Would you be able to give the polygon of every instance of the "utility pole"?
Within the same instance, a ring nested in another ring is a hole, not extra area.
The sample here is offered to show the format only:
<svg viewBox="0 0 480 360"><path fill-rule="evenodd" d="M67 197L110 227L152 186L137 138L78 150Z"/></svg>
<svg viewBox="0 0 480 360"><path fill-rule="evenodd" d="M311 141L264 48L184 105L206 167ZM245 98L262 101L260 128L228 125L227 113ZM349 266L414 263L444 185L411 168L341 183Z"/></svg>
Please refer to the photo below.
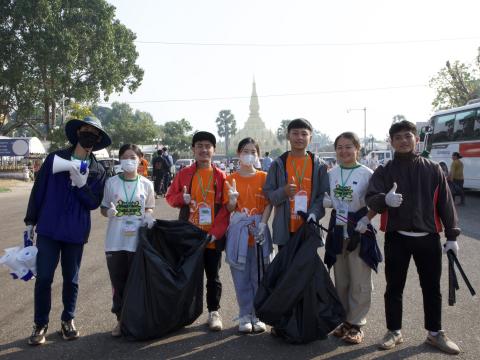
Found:
<svg viewBox="0 0 480 360"><path fill-rule="evenodd" d="M347 109L347 113L349 113L352 111L363 111L364 113L364 139L363 137L364 149L365 152L366 154L368 141L367 139L366 132L367 134L366 127L367 109L366 107L362 108L351 108Z"/></svg>

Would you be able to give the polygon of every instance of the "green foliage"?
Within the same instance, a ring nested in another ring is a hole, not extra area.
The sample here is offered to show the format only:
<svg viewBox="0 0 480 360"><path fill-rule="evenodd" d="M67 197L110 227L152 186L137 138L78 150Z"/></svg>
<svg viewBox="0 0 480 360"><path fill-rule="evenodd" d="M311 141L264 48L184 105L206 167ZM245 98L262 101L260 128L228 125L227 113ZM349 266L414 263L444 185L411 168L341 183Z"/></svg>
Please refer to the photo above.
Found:
<svg viewBox="0 0 480 360"><path fill-rule="evenodd" d="M151 114L137 110L134 114L132 107L125 103L114 102L111 109L103 107L95 107L92 109L94 114L101 120L102 124L112 140L112 147L117 149L123 144L129 143L134 144L152 144L160 135L160 127L155 123Z"/></svg>
<svg viewBox="0 0 480 360"><path fill-rule="evenodd" d="M392 120L392 124L406 120L407 120L405 116L401 114L396 114L398 115L393 116Z"/></svg>
<svg viewBox="0 0 480 360"><path fill-rule="evenodd" d="M286 146L286 150L288 150L287 131L288 126L291 121L292 120L282 120L278 129L277 130L276 135L279 142L285 142Z"/></svg>
<svg viewBox="0 0 480 360"><path fill-rule="evenodd" d="M171 154L181 154L188 153L191 149L191 139L192 135L191 133L193 129L190 123L186 119L182 119L179 121L170 121L160 126L162 134L162 144L168 147Z"/></svg>
<svg viewBox="0 0 480 360"><path fill-rule="evenodd" d="M83 119L88 116L93 115L93 113L91 107L77 103L73 103L68 107L70 108L69 113L68 119Z"/></svg>
<svg viewBox="0 0 480 360"><path fill-rule="evenodd" d="M231 110L221 110L216 120L217 128L217 132L220 137L225 139L225 154L229 155L229 139L237 133L236 125L236 121L234 116Z"/></svg>
<svg viewBox="0 0 480 360"><path fill-rule="evenodd" d="M435 89L436 95L432 103L435 109L442 109L461 106L465 105L470 100L480 97L480 86L479 71L470 66L456 61L452 64L447 60L446 66L439 71L430 81L429 84L431 88Z"/></svg>
<svg viewBox="0 0 480 360"><path fill-rule="evenodd" d="M50 146L47 152L51 152L71 146L65 134L65 126L58 126L49 133L46 140L50 141Z"/></svg>
<svg viewBox="0 0 480 360"><path fill-rule="evenodd" d="M143 78L143 70L135 63L138 57L134 42L136 35L115 18L115 8L104 0L76 0L72 1L52 0L12 0L0 2L0 44L2 49L0 59L0 113L7 114L16 113L15 121L0 126L0 133L31 123L29 118L37 104L41 104L44 112L43 121L47 126L47 132L55 123L57 103L63 96L81 102L99 100L102 94L105 99L114 92L120 92L126 87L131 93L137 89Z"/></svg>

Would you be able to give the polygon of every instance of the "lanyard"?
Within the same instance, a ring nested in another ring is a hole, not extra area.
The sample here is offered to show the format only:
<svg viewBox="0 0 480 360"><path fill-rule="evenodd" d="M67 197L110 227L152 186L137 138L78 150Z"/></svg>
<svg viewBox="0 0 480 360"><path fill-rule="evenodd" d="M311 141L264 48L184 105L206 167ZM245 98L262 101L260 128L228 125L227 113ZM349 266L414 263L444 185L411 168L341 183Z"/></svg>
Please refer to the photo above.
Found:
<svg viewBox="0 0 480 360"><path fill-rule="evenodd" d="M343 179L343 167L339 167L341 168L341 183L342 187L346 187L345 186L349 179L352 174L357 167L358 169L358 166L351 168L349 173L345 181Z"/></svg>
<svg viewBox="0 0 480 360"><path fill-rule="evenodd" d="M297 180L299 183L299 187L302 188L302 184L305 174L306 166L307 164L308 154L306 154L304 160L303 167L302 171L301 176L299 176L295 162L292 156L292 165L295 171L295 173Z"/></svg>
<svg viewBox="0 0 480 360"><path fill-rule="evenodd" d="M126 198L126 202L129 203L131 203L133 199L136 192L139 177L138 174L135 181L135 185L132 193L130 198L129 200L125 184L126 180L122 178L121 178L123 182L123 187Z"/></svg>
<svg viewBox="0 0 480 360"><path fill-rule="evenodd" d="M197 172L198 183L202 194L203 202L207 203L207 199L208 191L211 185L213 177L213 171L210 175L206 188L203 188L203 183L202 178Z"/></svg>

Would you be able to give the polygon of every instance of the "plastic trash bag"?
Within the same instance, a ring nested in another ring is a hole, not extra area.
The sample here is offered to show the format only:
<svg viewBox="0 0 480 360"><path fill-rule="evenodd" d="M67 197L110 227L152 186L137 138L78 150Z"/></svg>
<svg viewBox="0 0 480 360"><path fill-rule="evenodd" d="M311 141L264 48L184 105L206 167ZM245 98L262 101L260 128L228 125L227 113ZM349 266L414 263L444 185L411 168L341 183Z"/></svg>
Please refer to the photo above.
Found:
<svg viewBox="0 0 480 360"><path fill-rule="evenodd" d="M127 282L124 294L124 302L121 315L121 324L122 334L133 339L142 340L158 338L194 322L203 311L203 281L204 277L203 262L204 249L207 239L204 231L186 221L168 221L156 220L154 227L150 230L143 226L139 230L139 243Z"/></svg>

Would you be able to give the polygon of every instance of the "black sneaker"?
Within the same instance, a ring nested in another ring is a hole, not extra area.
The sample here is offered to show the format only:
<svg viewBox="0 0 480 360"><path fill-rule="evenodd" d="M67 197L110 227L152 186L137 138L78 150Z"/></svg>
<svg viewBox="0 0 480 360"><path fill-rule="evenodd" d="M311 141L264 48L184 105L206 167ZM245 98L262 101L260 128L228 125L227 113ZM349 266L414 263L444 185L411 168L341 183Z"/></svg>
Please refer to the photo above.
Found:
<svg viewBox="0 0 480 360"><path fill-rule="evenodd" d="M45 335L47 331L48 327L48 324L40 326L35 324L33 327L33 330L31 336L29 337L28 344L33 346L38 345L45 343Z"/></svg>
<svg viewBox="0 0 480 360"><path fill-rule="evenodd" d="M73 319L70 320L61 322L61 328L60 332L62 336L65 340L74 340L78 338L79 336L79 332L76 328Z"/></svg>

